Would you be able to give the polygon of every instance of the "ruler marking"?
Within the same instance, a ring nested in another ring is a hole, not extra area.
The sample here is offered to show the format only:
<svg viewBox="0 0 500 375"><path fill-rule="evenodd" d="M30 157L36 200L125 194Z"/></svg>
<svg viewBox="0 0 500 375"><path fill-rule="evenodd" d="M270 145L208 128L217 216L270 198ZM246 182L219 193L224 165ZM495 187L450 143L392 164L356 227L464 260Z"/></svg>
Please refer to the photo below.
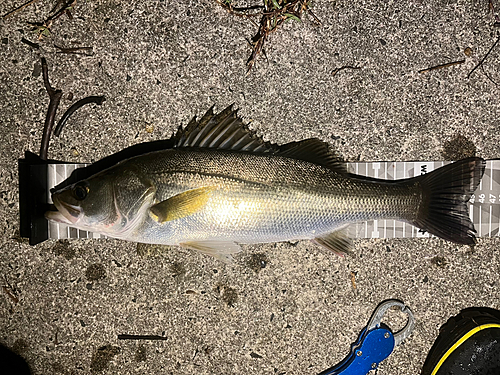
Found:
<svg viewBox="0 0 500 375"><path fill-rule="evenodd" d="M478 209L479 213L479 226L478 224L479 228L478 235L480 238L482 234L482 212L481 207L480 205Z"/></svg>
<svg viewBox="0 0 500 375"><path fill-rule="evenodd" d="M494 171L493 167L493 163L490 163L490 191L494 190L493 189L493 175Z"/></svg>
<svg viewBox="0 0 500 375"><path fill-rule="evenodd" d="M67 165L68 164L64 164L64 180L68 178ZM67 238L71 238L71 228L68 226L66 226L66 230Z"/></svg>
<svg viewBox="0 0 500 375"><path fill-rule="evenodd" d="M492 206L490 203L489 208L489 231L488 236L491 237L492 227Z"/></svg>

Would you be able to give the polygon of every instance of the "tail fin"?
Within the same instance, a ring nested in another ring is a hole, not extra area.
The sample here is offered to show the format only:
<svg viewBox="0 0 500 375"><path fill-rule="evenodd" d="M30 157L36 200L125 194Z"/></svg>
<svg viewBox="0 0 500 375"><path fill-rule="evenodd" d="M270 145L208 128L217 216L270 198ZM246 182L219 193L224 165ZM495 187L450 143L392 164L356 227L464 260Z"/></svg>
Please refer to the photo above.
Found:
<svg viewBox="0 0 500 375"><path fill-rule="evenodd" d="M422 203L416 219L412 224L432 234L455 243L471 245L475 243L475 231L474 226L469 217L467 203L479 184L484 172L486 163L483 158L473 157L458 161L440 168L427 174L417 177L423 190Z"/></svg>

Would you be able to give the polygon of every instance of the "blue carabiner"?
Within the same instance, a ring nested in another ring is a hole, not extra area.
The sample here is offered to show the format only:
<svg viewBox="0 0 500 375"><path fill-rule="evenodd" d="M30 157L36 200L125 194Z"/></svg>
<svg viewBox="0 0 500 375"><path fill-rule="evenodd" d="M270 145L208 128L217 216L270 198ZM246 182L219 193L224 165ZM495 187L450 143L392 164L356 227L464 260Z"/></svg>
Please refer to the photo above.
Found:
<svg viewBox="0 0 500 375"><path fill-rule="evenodd" d="M349 355L341 362L337 365L319 374L320 375L355 375L368 374L369 371L377 368L378 364L389 356L393 351L395 344L394 336L390 330L386 328L381 327L366 332L366 328L362 331L357 341L351 345L351 350Z"/></svg>

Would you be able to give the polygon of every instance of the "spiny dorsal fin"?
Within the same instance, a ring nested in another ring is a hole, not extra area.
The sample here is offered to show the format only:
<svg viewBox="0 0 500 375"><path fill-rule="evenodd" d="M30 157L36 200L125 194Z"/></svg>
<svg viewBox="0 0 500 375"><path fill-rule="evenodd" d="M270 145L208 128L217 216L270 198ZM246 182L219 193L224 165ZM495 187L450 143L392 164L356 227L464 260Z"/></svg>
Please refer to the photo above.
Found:
<svg viewBox="0 0 500 375"><path fill-rule="evenodd" d="M301 160L307 161L327 167L340 173L347 173L346 164L339 159L330 149L329 145L327 143L315 138L312 138L304 140L281 145L279 155Z"/></svg>
<svg viewBox="0 0 500 375"><path fill-rule="evenodd" d="M243 123L236 110L230 106L215 116L212 106L198 122L194 117L185 129L179 128L174 138L174 147L181 148L195 147L259 153L270 153L295 159L307 161L327 167L340 173L346 173L346 166L329 148L328 144L318 139L308 139L279 146L265 141Z"/></svg>
<svg viewBox="0 0 500 375"><path fill-rule="evenodd" d="M262 152L277 151L277 146L265 141L245 126L235 110L230 106L215 116L211 107L200 121L192 120L185 129L179 129L175 136L175 147L188 147L211 148L237 151L256 152Z"/></svg>

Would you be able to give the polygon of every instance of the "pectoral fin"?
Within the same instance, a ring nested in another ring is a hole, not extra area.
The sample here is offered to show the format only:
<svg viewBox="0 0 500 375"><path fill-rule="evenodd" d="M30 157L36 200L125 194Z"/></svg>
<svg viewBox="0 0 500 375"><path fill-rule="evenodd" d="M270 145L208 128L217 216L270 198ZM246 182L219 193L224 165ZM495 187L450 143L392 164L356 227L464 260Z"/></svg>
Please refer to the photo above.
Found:
<svg viewBox="0 0 500 375"><path fill-rule="evenodd" d="M241 251L241 249L239 245L233 242L225 241L213 241L209 240L207 241L192 241L188 242L180 243L180 246L198 251L204 254L212 256L226 263L232 263L234 259L233 259L232 255Z"/></svg>
<svg viewBox="0 0 500 375"><path fill-rule="evenodd" d="M203 187L200 188L189 190L169 198L159 203L154 205L150 208L151 216L160 223L182 218L193 214L203 208L208 201L210 195L215 188L216 187Z"/></svg>
<svg viewBox="0 0 500 375"><path fill-rule="evenodd" d="M348 226L345 226L331 233L315 238L314 242L332 251L338 255L344 257L344 255L351 253L352 243L348 235Z"/></svg>

